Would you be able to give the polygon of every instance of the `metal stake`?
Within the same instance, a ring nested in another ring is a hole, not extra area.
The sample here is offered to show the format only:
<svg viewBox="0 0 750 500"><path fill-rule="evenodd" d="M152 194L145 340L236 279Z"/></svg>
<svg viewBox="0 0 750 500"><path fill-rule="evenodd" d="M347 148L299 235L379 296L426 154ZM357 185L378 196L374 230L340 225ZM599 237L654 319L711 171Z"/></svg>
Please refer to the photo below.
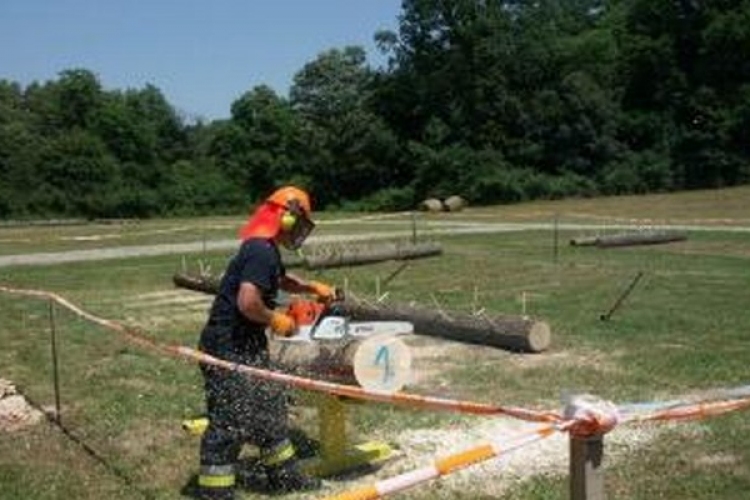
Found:
<svg viewBox="0 0 750 500"><path fill-rule="evenodd" d="M59 425L61 422L60 392L59 383L58 360L56 336L56 321L54 300L49 300L49 313L51 342L51 350L53 366L53 379L55 403L55 420Z"/></svg>

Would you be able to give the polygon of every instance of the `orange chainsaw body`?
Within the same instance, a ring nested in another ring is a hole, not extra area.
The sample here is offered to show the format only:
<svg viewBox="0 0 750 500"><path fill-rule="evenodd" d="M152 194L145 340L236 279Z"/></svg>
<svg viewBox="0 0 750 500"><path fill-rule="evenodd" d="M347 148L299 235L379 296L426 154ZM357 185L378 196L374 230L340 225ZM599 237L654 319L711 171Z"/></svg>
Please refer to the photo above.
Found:
<svg viewBox="0 0 750 500"><path fill-rule="evenodd" d="M313 325L323 313L325 309L325 304L313 300L309 300L299 297L293 297L287 307L286 313L292 318L298 327Z"/></svg>

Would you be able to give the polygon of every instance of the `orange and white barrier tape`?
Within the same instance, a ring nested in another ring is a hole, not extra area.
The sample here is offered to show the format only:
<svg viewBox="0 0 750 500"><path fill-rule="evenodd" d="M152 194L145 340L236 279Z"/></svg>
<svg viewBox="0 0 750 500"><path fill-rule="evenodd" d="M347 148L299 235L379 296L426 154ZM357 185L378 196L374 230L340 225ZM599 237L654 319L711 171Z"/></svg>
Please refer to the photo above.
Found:
<svg viewBox="0 0 750 500"><path fill-rule="evenodd" d="M0 291L13 294L53 300L79 316L99 325L122 334L130 341L174 357L186 358L202 363L230 370L238 371L264 379L286 384L301 389L328 393L334 395L386 403L406 405L417 408L450 411L478 415L504 415L532 422L544 422L549 423L559 421L559 416L553 413L530 410L522 408L448 399L412 394L403 392L391 393L385 391L367 390L360 387L316 380L227 361L185 346L161 344L150 339L138 331L111 320L99 317L86 311L53 292L12 288L0 285Z"/></svg>
<svg viewBox="0 0 750 500"><path fill-rule="evenodd" d="M719 401L697 402L655 411L649 414L631 416L625 421L628 423L640 423L652 421L683 421L698 420L724 414L730 412L750 408L750 397L747 397L738 399Z"/></svg>
<svg viewBox="0 0 750 500"><path fill-rule="evenodd" d="M565 420L560 426L560 430L565 430L575 437L587 437L605 434L615 428L621 420L617 406L610 402L589 394L573 395L562 413Z"/></svg>
<svg viewBox="0 0 750 500"><path fill-rule="evenodd" d="M477 463L501 456L550 436L557 430L553 425L546 425L526 433L512 440L507 445L500 442L483 444L470 449L435 460L431 465L365 486L336 495L328 497L324 500L373 500L382 498L388 495L402 491L420 484L452 473Z"/></svg>
<svg viewBox="0 0 750 500"><path fill-rule="evenodd" d="M159 344L133 329L87 312L53 292L21 289L0 286L0 292L53 300L81 317L122 334L130 341L174 357L186 358L199 362L285 384L301 389L325 392L335 395L395 404L404 404L418 408L447 410L478 415L505 415L532 422L543 422L547 424L521 435L505 445L501 442L485 444L437 460L429 466L331 497L327 500L365 500L376 499L446 475L474 464L500 456L545 438L557 431L568 432L575 437L586 437L605 434L619 425L655 421L681 421L702 419L738 410L750 408L750 386L716 393L713 397L705 397L703 401L647 403L617 406L594 396L585 394L572 397L562 414L511 407L409 394L367 390L358 387L315 380L226 361L188 347Z"/></svg>

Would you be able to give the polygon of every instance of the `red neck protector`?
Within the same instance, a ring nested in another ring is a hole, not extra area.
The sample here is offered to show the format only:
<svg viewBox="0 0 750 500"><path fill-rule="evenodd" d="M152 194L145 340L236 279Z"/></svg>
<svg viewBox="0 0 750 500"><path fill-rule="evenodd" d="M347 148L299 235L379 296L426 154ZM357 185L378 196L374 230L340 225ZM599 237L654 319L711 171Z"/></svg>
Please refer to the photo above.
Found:
<svg viewBox="0 0 750 500"><path fill-rule="evenodd" d="M275 239L281 231L281 217L285 209L280 205L273 203L264 203L253 212L244 226L239 231L239 238L243 241L253 237L271 239Z"/></svg>

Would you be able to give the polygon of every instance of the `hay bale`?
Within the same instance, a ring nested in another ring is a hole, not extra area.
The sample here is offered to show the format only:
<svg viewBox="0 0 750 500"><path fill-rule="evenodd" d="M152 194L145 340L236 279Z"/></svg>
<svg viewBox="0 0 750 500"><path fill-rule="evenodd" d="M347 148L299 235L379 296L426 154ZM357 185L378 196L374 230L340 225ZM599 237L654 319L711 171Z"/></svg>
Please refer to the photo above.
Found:
<svg viewBox="0 0 750 500"><path fill-rule="evenodd" d="M444 210L443 203L439 199L431 198L427 199L420 203L419 208L424 211L433 212L439 212Z"/></svg>
<svg viewBox="0 0 750 500"><path fill-rule="evenodd" d="M456 212L460 211L467 206L467 201L458 195L454 195L444 200L443 204L446 211L452 212Z"/></svg>

